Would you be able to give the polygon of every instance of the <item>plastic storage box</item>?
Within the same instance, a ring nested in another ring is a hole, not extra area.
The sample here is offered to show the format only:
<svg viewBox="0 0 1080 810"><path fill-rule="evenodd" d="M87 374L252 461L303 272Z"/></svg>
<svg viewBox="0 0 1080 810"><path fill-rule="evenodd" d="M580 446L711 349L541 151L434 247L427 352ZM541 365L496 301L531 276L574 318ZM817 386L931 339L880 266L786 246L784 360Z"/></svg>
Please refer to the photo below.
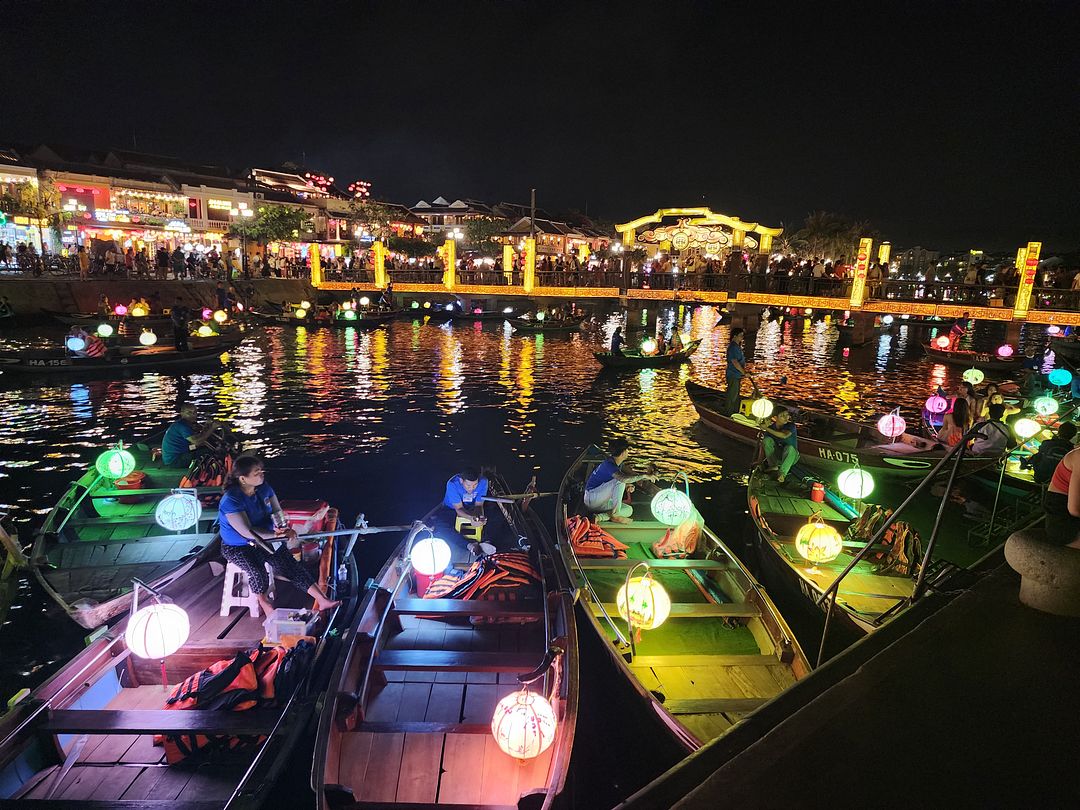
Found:
<svg viewBox="0 0 1080 810"><path fill-rule="evenodd" d="M286 500L281 502L281 507L285 514L291 528L299 534L307 534L322 531L329 507L325 501L317 500Z"/></svg>
<svg viewBox="0 0 1080 810"><path fill-rule="evenodd" d="M295 635L300 636L309 635L319 620L319 613L303 608L276 608L273 612L264 622L265 639L272 643L279 643L283 635ZM289 618L292 616L298 616L301 618Z"/></svg>

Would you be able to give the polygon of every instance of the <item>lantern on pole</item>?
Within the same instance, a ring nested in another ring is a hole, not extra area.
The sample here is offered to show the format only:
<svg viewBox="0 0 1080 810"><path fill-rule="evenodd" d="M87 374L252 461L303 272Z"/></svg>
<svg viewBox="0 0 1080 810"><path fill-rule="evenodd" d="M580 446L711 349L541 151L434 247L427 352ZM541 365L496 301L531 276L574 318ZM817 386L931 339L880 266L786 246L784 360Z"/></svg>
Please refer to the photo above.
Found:
<svg viewBox="0 0 1080 810"><path fill-rule="evenodd" d="M181 532L196 525L201 517L201 504L193 489L174 489L171 494L161 500L155 510L155 520L158 525L170 531Z"/></svg>
<svg viewBox="0 0 1080 810"><path fill-rule="evenodd" d="M899 413L899 407L893 411L880 417L877 423L877 430L884 436L888 438L896 438L902 435L906 432L906 422Z"/></svg>
<svg viewBox="0 0 1080 810"><path fill-rule="evenodd" d="M1042 427L1036 420L1029 418L1021 418L1016 421L1013 426L1013 430L1016 436L1023 441L1027 441L1039 433Z"/></svg>
<svg viewBox="0 0 1080 810"><path fill-rule="evenodd" d="M118 444L102 453L95 462L95 468L102 477L113 480L125 477L135 470L136 464L134 457L131 453L124 449L122 443Z"/></svg>
<svg viewBox="0 0 1080 810"><path fill-rule="evenodd" d="M761 420L767 419L772 415L774 408L772 401L764 397L754 400L751 404L751 413L756 419Z"/></svg>
<svg viewBox="0 0 1080 810"><path fill-rule="evenodd" d="M616 594L616 607L621 618L626 621L632 630L651 630L663 624L670 614L671 606L670 598L663 586L654 580L646 564L642 563L646 570L645 576L629 577Z"/></svg>
<svg viewBox="0 0 1080 810"><path fill-rule="evenodd" d="M935 344L938 348L943 349L948 349L951 344L951 338L946 335L942 335L934 339Z"/></svg>
<svg viewBox="0 0 1080 810"><path fill-rule="evenodd" d="M432 536L415 542L412 546L410 552L410 561L415 572L427 576L433 576L443 573L450 564L452 554L449 545L440 538Z"/></svg>
<svg viewBox="0 0 1080 810"><path fill-rule="evenodd" d="M555 738L557 727L557 718L549 702L541 695L531 692L526 688L505 697L496 705L491 724L491 731L498 745L503 752L522 761L534 758L551 746Z"/></svg>
<svg viewBox="0 0 1080 810"><path fill-rule="evenodd" d="M679 491L676 487L677 477L670 487L658 491L654 496L650 504L651 512L656 520L668 526L678 526L690 517L694 511L694 507L689 495L689 483L685 473L680 473L685 483L685 491Z"/></svg>
<svg viewBox="0 0 1080 810"><path fill-rule="evenodd" d="M225 322L228 318L228 314L223 310L215 310L212 316L214 321L220 324Z"/></svg>
<svg viewBox="0 0 1080 810"><path fill-rule="evenodd" d="M133 593L132 612L125 630L125 643L134 656L146 659L161 659L162 686L168 686L164 659L178 650L187 641L190 631L190 622L186 611L174 604L165 602L159 592L135 578ZM138 598L140 588L148 592L156 602L139 609Z"/></svg>
<svg viewBox="0 0 1080 810"><path fill-rule="evenodd" d="M928 412L932 414L940 414L945 412L948 408L948 400L944 397L935 394L927 399L925 403L925 407Z"/></svg>
<svg viewBox="0 0 1080 810"><path fill-rule="evenodd" d="M158 339L156 333L148 329L144 329L139 337L140 344L147 347L152 346L156 343Z"/></svg>
<svg viewBox="0 0 1080 810"><path fill-rule="evenodd" d="M871 494L874 488L874 481L872 476L864 470L856 467L842 471L838 477L838 486L842 494L855 500L863 500Z"/></svg>
<svg viewBox="0 0 1080 810"><path fill-rule="evenodd" d="M819 512L809 518L807 524L800 528L795 539L796 550L803 558L812 563L828 563L836 558L842 550L842 538L838 531L833 527L823 522Z"/></svg>

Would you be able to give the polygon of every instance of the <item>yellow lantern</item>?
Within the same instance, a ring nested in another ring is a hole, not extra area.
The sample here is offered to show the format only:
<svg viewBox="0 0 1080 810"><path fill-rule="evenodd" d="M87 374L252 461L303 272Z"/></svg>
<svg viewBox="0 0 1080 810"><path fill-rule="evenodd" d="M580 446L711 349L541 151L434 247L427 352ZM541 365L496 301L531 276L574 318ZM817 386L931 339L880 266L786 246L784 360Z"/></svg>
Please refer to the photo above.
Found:
<svg viewBox="0 0 1080 810"><path fill-rule="evenodd" d="M634 628L649 630L661 626L671 612L671 602L666 590L657 582L653 580L650 572L640 577L633 577L619 589L616 599L616 605L620 616Z"/></svg>
<svg viewBox="0 0 1080 810"><path fill-rule="evenodd" d="M805 559L812 563L825 563L830 562L838 556L842 550L842 537L836 529L822 521L820 514L815 514L798 532L795 539L796 551Z"/></svg>
<svg viewBox="0 0 1080 810"><path fill-rule="evenodd" d="M645 355L652 355L656 353L658 348L658 345L656 340L650 338L643 341L641 345L641 353Z"/></svg>
<svg viewBox="0 0 1080 810"><path fill-rule="evenodd" d="M496 706L491 723L491 731L502 752L521 760L532 759L547 750L554 741L557 729L557 721L555 713L549 702L541 695L530 692L527 688L504 697Z"/></svg>
<svg viewBox="0 0 1080 810"><path fill-rule="evenodd" d="M751 414L759 420L763 420L769 418L772 414L774 410L774 404L768 399L763 397L753 401L751 405Z"/></svg>
<svg viewBox="0 0 1080 810"><path fill-rule="evenodd" d="M140 609L131 617L125 632L125 642L134 655L146 659L162 659L176 652L188 639L190 628L188 614L176 604L153 604Z"/></svg>
<svg viewBox="0 0 1080 810"><path fill-rule="evenodd" d="M136 304L131 310L131 315L135 317L146 317L149 313L148 308L140 304Z"/></svg>
<svg viewBox="0 0 1080 810"><path fill-rule="evenodd" d="M223 310L216 310L213 314L213 320L220 324L225 322L228 318L228 314Z"/></svg>
<svg viewBox="0 0 1080 810"><path fill-rule="evenodd" d="M209 325L203 323L198 329L196 334L200 337L209 337L213 335L213 331Z"/></svg>
<svg viewBox="0 0 1080 810"><path fill-rule="evenodd" d="M294 312L294 316L299 319L303 319L307 313L307 308L297 308Z"/></svg>

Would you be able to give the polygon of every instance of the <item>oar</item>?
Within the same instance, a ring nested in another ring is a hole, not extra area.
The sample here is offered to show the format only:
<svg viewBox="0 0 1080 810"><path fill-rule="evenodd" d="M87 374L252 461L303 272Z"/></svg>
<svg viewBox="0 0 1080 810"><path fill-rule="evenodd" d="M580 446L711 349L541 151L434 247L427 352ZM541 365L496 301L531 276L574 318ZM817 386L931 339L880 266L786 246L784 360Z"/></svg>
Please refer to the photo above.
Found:
<svg viewBox="0 0 1080 810"><path fill-rule="evenodd" d="M522 500L557 495L559 492L542 492L536 493L511 494L497 497L493 496L482 496L476 500L483 502L490 502L510 504Z"/></svg>
<svg viewBox="0 0 1080 810"><path fill-rule="evenodd" d="M402 531L406 531L412 528L412 524L406 525L371 527L356 527L325 532L297 535L296 540L303 541L361 534L371 534ZM265 540L261 538L249 540L250 545L256 545L271 554L275 552L266 544L285 542L288 538L283 536L270 540Z"/></svg>

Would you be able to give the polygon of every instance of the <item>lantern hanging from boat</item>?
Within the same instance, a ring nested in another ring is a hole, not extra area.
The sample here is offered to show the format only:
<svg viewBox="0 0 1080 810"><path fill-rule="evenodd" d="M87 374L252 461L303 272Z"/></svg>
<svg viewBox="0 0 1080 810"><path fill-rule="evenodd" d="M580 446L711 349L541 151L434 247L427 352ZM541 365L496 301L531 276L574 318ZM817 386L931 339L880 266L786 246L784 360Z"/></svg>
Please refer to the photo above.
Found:
<svg viewBox="0 0 1080 810"><path fill-rule="evenodd" d="M1060 334L1061 330L1059 326L1055 325L1049 325L1046 330L1047 334L1052 335L1056 335Z"/></svg>
<svg viewBox="0 0 1080 810"><path fill-rule="evenodd" d="M103 323L97 326L96 333L100 338L106 338L111 337L114 333L114 329L109 323Z"/></svg>
<svg viewBox="0 0 1080 810"><path fill-rule="evenodd" d="M934 342L937 347L941 349L948 349L951 344L951 338L946 335L943 335L936 337Z"/></svg>
<svg viewBox="0 0 1080 810"><path fill-rule="evenodd" d="M1072 382L1073 376L1069 370L1064 368L1056 368L1048 374L1048 379L1051 384L1055 386L1067 386Z"/></svg>
<svg viewBox="0 0 1080 810"><path fill-rule="evenodd" d="M891 315L885 315L882 319L882 324L886 326L892 325L894 321L894 317Z"/></svg>
<svg viewBox="0 0 1080 810"><path fill-rule="evenodd" d="M170 531L180 532L195 526L201 517L202 508L198 498L193 491L177 489L160 501L155 510L155 520L158 525Z"/></svg>
<svg viewBox="0 0 1080 810"><path fill-rule="evenodd" d="M1016 421L1013 426L1013 430L1016 436L1023 441L1026 441L1038 434L1042 427L1036 420L1029 418L1021 418Z"/></svg>
<svg viewBox="0 0 1080 810"><path fill-rule="evenodd" d="M692 515L694 507L688 495L672 486L656 493L651 502L650 507L653 515L657 521L669 526L678 526Z"/></svg>
<svg viewBox="0 0 1080 810"><path fill-rule="evenodd" d="M838 486L842 494L849 498L860 500L864 499L870 495L874 488L874 480L870 473L857 467L842 471L838 477Z"/></svg>
<svg viewBox="0 0 1080 810"><path fill-rule="evenodd" d="M343 302L341 306L343 310L351 310L353 307L352 302L348 300Z"/></svg>
<svg viewBox="0 0 1080 810"><path fill-rule="evenodd" d="M429 537L416 542L411 546L410 557L411 563L415 572L425 576L433 576L443 573L450 564L452 555L450 547L443 539L436 537Z"/></svg>
<svg viewBox="0 0 1080 810"><path fill-rule="evenodd" d="M449 303L444 306L445 311L452 312L454 311L454 305L453 303Z"/></svg>
<svg viewBox="0 0 1080 810"><path fill-rule="evenodd" d="M658 346L656 340L649 338L643 341L641 345L641 353L644 355L652 355L657 352Z"/></svg>
<svg viewBox="0 0 1080 810"><path fill-rule="evenodd" d="M307 310L311 308L311 304L308 300L303 300L300 304L300 308Z"/></svg>
<svg viewBox="0 0 1080 810"><path fill-rule="evenodd" d="M359 298L359 306L366 307L370 305L370 298L366 296Z"/></svg>
<svg viewBox="0 0 1080 810"><path fill-rule="evenodd" d="M997 349L996 353L999 358L1006 359L1012 357L1014 353L1014 350L1012 346L1008 344L1004 344Z"/></svg>
<svg viewBox="0 0 1080 810"><path fill-rule="evenodd" d="M213 312L212 316L213 320L219 324L223 323L228 319L228 315L226 311L220 309Z"/></svg>
<svg viewBox="0 0 1080 810"><path fill-rule="evenodd" d="M628 582L619 588L616 598L616 606L620 617L635 629L651 630L662 625L669 615L671 608L670 598L663 586L653 580L650 572L643 576L630 578Z"/></svg>
<svg viewBox="0 0 1080 810"><path fill-rule="evenodd" d="M71 352L81 352L85 350L86 346L86 342L81 336L68 336L65 341L65 345Z"/></svg>
<svg viewBox="0 0 1080 810"><path fill-rule="evenodd" d="M98 457L95 463L96 470L103 478L114 479L123 478L135 470L136 463L133 455L122 447L122 442L116 446L107 450Z"/></svg>
<svg viewBox="0 0 1080 810"><path fill-rule="evenodd" d="M1049 416L1055 414L1058 410L1059 405L1056 399L1050 396L1042 396L1035 399L1033 403L1033 407L1037 413L1043 416Z"/></svg>
<svg viewBox="0 0 1080 810"><path fill-rule="evenodd" d="M122 304L117 304L114 308L114 313L118 316L123 316L127 315L128 311L126 305Z"/></svg>
<svg viewBox="0 0 1080 810"><path fill-rule="evenodd" d="M201 311L201 319L205 321L211 319L213 312L209 307L204 307Z"/></svg>
<svg viewBox="0 0 1080 810"><path fill-rule="evenodd" d="M189 637L190 627L188 614L176 604L150 604L137 610L130 619L125 634L125 642L134 655L146 659L163 659L179 650Z"/></svg>
<svg viewBox="0 0 1080 810"><path fill-rule="evenodd" d="M345 310L343 314L343 319L351 321L355 321L357 317L356 311L349 309L351 310Z"/></svg>
<svg viewBox="0 0 1080 810"><path fill-rule="evenodd" d="M496 706L491 723L491 731L498 745L503 752L520 760L533 759L551 746L555 738L557 727L557 718L549 702L541 695L529 691L527 687L502 699Z"/></svg>
<svg viewBox="0 0 1080 810"><path fill-rule="evenodd" d="M307 309L303 308L297 308L294 312L294 316L298 319L303 319L307 314Z"/></svg>
<svg viewBox="0 0 1080 810"><path fill-rule="evenodd" d="M768 398L762 397L751 402L751 413L756 419L761 420L769 418L772 414L774 410L774 405Z"/></svg>
<svg viewBox="0 0 1080 810"><path fill-rule="evenodd" d="M948 400L944 397L935 394L927 399L925 403L925 407L928 412L932 414L940 414L945 412L948 408Z"/></svg>
<svg viewBox="0 0 1080 810"><path fill-rule="evenodd" d="M979 385L985 378L985 374L979 369L973 367L964 371L962 375L963 380L973 385Z"/></svg>
<svg viewBox="0 0 1080 810"><path fill-rule="evenodd" d="M200 337L211 337L214 333L210 326L206 324L202 324L198 329L196 334Z"/></svg>
<svg viewBox="0 0 1080 810"><path fill-rule="evenodd" d="M514 313L514 309L511 307L505 307L503 311L504 314L508 314L511 315Z"/></svg>
<svg viewBox="0 0 1080 810"><path fill-rule="evenodd" d="M423 305L424 309L430 309L431 307L431 302L429 301L425 301Z"/></svg>
<svg viewBox="0 0 1080 810"><path fill-rule="evenodd" d="M144 317L148 316L149 312L148 308L140 304L136 304L131 310L131 315L134 317Z"/></svg>
<svg viewBox="0 0 1080 810"><path fill-rule="evenodd" d="M536 314L536 319L539 321L543 321L545 318L545 312L543 311L538 311Z"/></svg>
<svg viewBox="0 0 1080 810"><path fill-rule="evenodd" d="M414 300L411 304L411 308L414 309L418 309L420 305L419 306L419 302Z"/></svg>
<svg viewBox="0 0 1080 810"><path fill-rule="evenodd" d="M803 558L812 563L828 563L835 559L842 550L842 538L838 531L833 527L823 522L819 513L811 517L806 525L800 528L795 539L796 550Z"/></svg>
<svg viewBox="0 0 1080 810"><path fill-rule="evenodd" d="M877 425L878 431L884 436L888 438L896 438L902 435L906 432L906 422L899 413L898 407L893 412L886 414L879 418Z"/></svg>
<svg viewBox="0 0 1080 810"><path fill-rule="evenodd" d="M140 344L147 347L152 346L156 343L158 339L156 333L148 329L144 329L139 337Z"/></svg>

